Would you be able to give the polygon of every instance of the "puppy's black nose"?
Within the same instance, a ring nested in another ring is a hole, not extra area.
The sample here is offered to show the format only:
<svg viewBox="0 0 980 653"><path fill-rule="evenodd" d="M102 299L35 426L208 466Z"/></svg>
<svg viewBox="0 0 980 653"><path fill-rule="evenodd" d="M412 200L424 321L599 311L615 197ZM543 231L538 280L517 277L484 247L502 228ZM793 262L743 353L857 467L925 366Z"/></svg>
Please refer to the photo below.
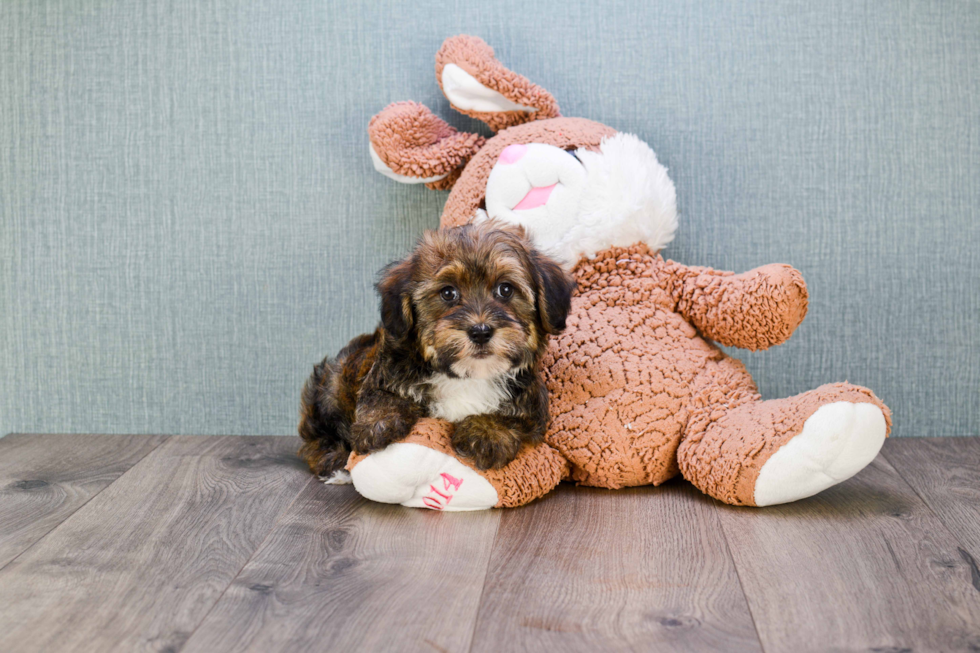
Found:
<svg viewBox="0 0 980 653"><path fill-rule="evenodd" d="M480 345L486 344L491 338L493 334L493 329L488 325L484 323L480 323L469 328L468 335L471 341Z"/></svg>

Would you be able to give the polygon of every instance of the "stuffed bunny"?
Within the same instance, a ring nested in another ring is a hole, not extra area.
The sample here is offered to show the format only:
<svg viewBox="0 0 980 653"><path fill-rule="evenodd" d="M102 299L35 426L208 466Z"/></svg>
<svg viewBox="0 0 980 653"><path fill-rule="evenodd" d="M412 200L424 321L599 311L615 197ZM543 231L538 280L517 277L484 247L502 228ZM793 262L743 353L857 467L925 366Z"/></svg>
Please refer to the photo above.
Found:
<svg viewBox="0 0 980 653"><path fill-rule="evenodd" d="M674 184L650 147L637 137L585 119L562 117L552 94L502 66L487 43L470 35L447 39L436 56L436 76L453 109L485 122L497 134L489 139L455 130L418 103L393 103L369 122L371 154L376 170L398 181L451 190L441 218L442 228L490 218L525 226L537 247L563 262L579 283L565 331L552 339L543 369L550 395L552 420L543 444L527 447L503 469L481 471L450 447L451 424L435 419L421 419L408 439L366 456L352 455L347 467L358 493L376 501L443 510L468 510L518 506L544 495L563 480L605 488L658 485L679 473L703 492L729 505L766 506L806 498L854 475L874 459L890 429L890 411L870 390L846 383L829 384L790 398L763 401L743 364L722 352L715 343L759 351L786 341L807 313L807 290L800 273L788 265L772 264L739 274L664 260L659 253L672 239L677 225Z"/></svg>

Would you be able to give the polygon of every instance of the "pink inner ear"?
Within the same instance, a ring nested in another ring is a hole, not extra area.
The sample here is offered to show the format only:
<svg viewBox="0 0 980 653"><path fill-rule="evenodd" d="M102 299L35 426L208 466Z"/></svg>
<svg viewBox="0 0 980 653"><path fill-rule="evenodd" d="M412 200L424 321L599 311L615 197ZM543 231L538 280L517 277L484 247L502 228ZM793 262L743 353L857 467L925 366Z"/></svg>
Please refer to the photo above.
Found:
<svg viewBox="0 0 980 653"><path fill-rule="evenodd" d="M501 153L498 160L502 164L512 164L514 163L524 156L527 150L527 146L523 144L513 144L506 147Z"/></svg>
<svg viewBox="0 0 980 653"><path fill-rule="evenodd" d="M548 200L557 183L546 187L533 187L526 195L514 208L514 210L523 210L532 209L544 205Z"/></svg>

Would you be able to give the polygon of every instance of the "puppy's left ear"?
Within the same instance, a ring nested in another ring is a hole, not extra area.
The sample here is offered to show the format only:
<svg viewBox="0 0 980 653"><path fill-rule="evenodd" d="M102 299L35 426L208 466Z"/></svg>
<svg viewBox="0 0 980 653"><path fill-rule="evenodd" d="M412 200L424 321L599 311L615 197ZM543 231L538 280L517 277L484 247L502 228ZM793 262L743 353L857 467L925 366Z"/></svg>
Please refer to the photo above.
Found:
<svg viewBox="0 0 980 653"><path fill-rule="evenodd" d="M381 318L384 329L393 336L399 339L407 335L414 323L413 310L410 292L410 287L414 265L412 257L404 260L390 264L384 270L376 287L381 297Z"/></svg>
<svg viewBox="0 0 980 653"><path fill-rule="evenodd" d="M566 320L571 307L571 300L573 292L578 284L556 261L532 249L531 257L537 288L536 300L538 316L544 331L549 334L558 334L566 328Z"/></svg>

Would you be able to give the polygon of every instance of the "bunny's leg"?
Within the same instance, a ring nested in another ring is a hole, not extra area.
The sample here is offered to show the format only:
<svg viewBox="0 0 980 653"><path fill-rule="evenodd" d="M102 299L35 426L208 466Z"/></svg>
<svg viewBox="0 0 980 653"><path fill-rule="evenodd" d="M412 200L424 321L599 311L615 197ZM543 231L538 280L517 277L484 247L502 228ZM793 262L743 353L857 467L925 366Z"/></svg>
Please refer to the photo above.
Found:
<svg viewBox="0 0 980 653"><path fill-rule="evenodd" d="M544 444L525 447L512 462L500 469L480 471L469 460L457 457L451 445L452 425L441 420L423 418L417 422L408 438L372 454L351 456L348 466L355 489L366 498L379 502L444 511L464 511L523 505L551 491L569 472L568 463L552 448Z"/></svg>
<svg viewBox="0 0 980 653"><path fill-rule="evenodd" d="M708 495L731 505L764 506L790 502L811 496L851 477L872 461L879 452L890 426L890 414L886 406L868 389L846 383L828 384L790 398L762 401L749 383L738 386L705 383L699 389L685 436L678 450L678 463L683 476ZM737 374L741 364L728 358L718 366L727 368L718 375L723 380Z"/></svg>

